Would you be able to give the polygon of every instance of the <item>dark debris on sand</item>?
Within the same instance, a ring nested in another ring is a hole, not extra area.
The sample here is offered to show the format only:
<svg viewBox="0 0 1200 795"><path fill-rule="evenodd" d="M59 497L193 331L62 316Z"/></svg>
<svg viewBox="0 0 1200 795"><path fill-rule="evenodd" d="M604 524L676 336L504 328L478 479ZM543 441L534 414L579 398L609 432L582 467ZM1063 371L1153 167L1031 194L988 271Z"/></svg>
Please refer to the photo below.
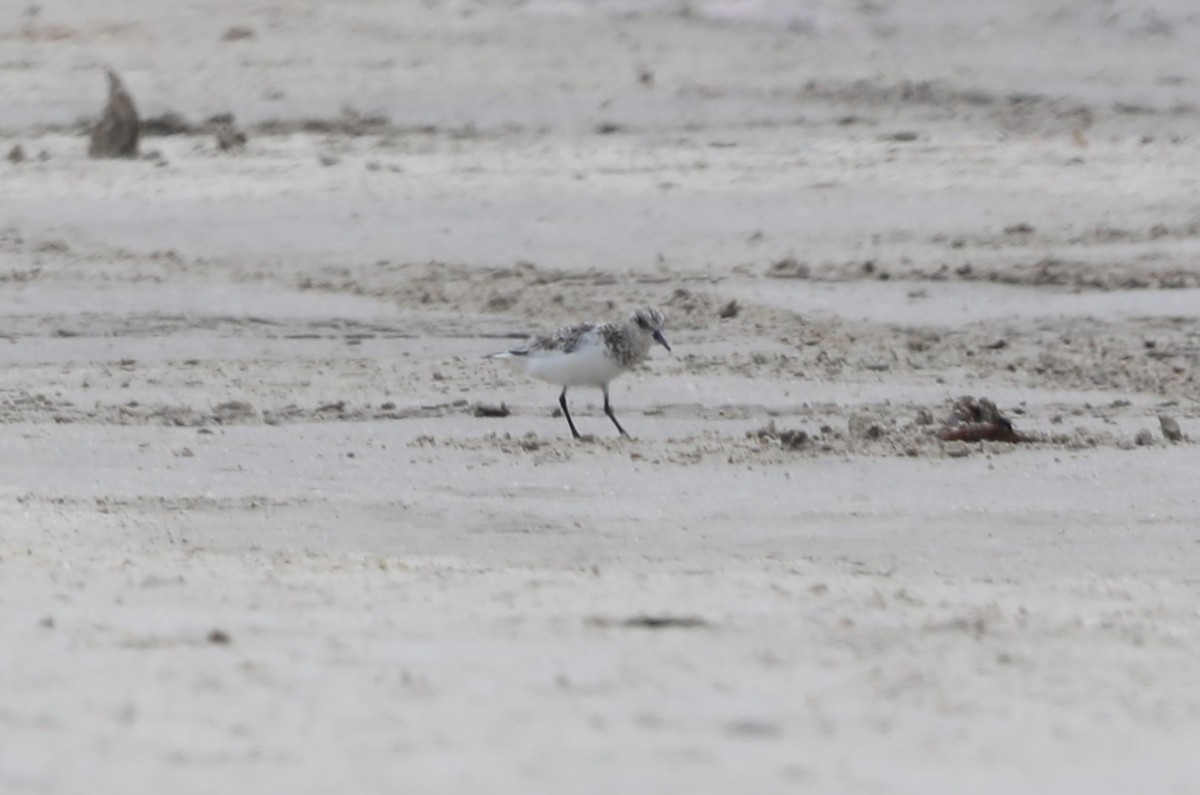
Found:
<svg viewBox="0 0 1200 795"><path fill-rule="evenodd" d="M969 396L963 396L956 401L950 415L943 421L943 426L938 432L938 438L944 441L978 442L987 441L1014 443L1037 441L1037 438L1020 433L1016 430L1011 420L1001 414L999 410L991 400L981 397L977 399Z"/></svg>
<svg viewBox="0 0 1200 795"><path fill-rule="evenodd" d="M777 443L783 450L799 450L807 447L811 440L809 435L806 431L800 430L778 429L773 420L766 425L756 430L747 432L745 436L764 442Z"/></svg>
<svg viewBox="0 0 1200 795"><path fill-rule="evenodd" d="M110 67L107 71L109 87L108 100L100 119L91 129L88 155L94 158L133 158L137 156L140 131L140 120L132 98L125 87L119 75Z"/></svg>
<svg viewBox="0 0 1200 795"><path fill-rule="evenodd" d="M497 418L508 417L511 413L506 404L502 403L498 405L485 403L480 402L474 405L472 409L472 413L474 417Z"/></svg>
<svg viewBox="0 0 1200 795"><path fill-rule="evenodd" d="M593 617L587 622L594 626L605 627L618 626L628 628L632 628L656 630L677 628L690 629L707 627L711 624L703 617L692 615L657 614L640 614L617 621L602 617Z"/></svg>

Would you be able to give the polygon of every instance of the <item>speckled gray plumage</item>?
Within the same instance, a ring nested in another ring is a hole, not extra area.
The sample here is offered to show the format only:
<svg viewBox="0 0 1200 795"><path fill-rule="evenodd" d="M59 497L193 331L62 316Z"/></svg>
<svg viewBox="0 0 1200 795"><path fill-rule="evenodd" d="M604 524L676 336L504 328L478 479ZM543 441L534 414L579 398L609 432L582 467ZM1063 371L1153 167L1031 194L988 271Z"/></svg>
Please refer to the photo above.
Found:
<svg viewBox="0 0 1200 795"><path fill-rule="evenodd" d="M524 346L509 351L510 355L521 356L534 355L540 352L552 352L571 353L595 341L603 344L606 352L624 369L629 369L646 360L653 341L652 332L662 332L666 320L659 310L649 307L636 309L624 322L582 323L562 327L552 332L536 335L530 338Z"/></svg>
<svg viewBox="0 0 1200 795"><path fill-rule="evenodd" d="M517 354L529 354L542 351L556 351L566 353L570 353L576 350L584 340L596 333L597 329L606 324L582 323L562 327L554 331L533 336L521 347L510 352Z"/></svg>

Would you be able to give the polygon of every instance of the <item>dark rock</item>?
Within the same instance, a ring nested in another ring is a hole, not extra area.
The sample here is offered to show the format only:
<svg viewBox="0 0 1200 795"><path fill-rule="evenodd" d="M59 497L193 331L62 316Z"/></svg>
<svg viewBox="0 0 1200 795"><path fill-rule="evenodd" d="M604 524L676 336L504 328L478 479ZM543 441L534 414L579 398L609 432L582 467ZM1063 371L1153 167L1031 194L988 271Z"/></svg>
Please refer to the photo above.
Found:
<svg viewBox="0 0 1200 795"><path fill-rule="evenodd" d="M1159 415L1160 426L1163 434L1166 439L1172 442L1178 442L1183 441L1184 437L1182 432L1178 423L1174 418L1167 415Z"/></svg>
<svg viewBox="0 0 1200 795"><path fill-rule="evenodd" d="M118 74L111 68L106 71L109 85L108 101L100 119L92 128L90 133L89 156L95 158L132 158L137 156L140 131L140 122L135 104Z"/></svg>

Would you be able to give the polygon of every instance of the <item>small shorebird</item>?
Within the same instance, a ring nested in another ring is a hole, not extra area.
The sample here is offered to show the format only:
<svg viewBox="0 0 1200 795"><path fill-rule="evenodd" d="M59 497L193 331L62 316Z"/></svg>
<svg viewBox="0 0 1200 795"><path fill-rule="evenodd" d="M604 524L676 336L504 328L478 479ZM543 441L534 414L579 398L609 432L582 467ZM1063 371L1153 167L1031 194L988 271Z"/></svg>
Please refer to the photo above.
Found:
<svg viewBox="0 0 1200 795"><path fill-rule="evenodd" d="M671 351L663 332L665 318L659 310L647 306L633 311L624 323L583 323L563 327L553 332L532 337L523 346L489 356L515 361L532 377L563 386L558 402L575 439L581 438L569 412L566 396L569 387L586 386L601 388L604 399L604 410L622 436L628 436L614 415L610 404L608 385L615 377L646 360L653 342Z"/></svg>

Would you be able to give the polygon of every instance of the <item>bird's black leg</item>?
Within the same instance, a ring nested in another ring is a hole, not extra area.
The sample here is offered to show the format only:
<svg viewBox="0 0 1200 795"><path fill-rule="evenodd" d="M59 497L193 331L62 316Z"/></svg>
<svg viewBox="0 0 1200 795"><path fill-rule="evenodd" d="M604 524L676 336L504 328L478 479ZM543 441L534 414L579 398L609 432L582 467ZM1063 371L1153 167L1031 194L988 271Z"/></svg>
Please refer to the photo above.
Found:
<svg viewBox="0 0 1200 795"><path fill-rule="evenodd" d="M607 415L612 421L621 435L625 437L629 437L629 435L622 427L616 418L610 406L609 395L607 387L603 387L604 405L604 410Z"/></svg>
<svg viewBox="0 0 1200 795"><path fill-rule="evenodd" d="M570 415L566 399L567 390L565 386L559 398L559 404L568 423L574 438L579 439L580 435L576 428Z"/></svg>

